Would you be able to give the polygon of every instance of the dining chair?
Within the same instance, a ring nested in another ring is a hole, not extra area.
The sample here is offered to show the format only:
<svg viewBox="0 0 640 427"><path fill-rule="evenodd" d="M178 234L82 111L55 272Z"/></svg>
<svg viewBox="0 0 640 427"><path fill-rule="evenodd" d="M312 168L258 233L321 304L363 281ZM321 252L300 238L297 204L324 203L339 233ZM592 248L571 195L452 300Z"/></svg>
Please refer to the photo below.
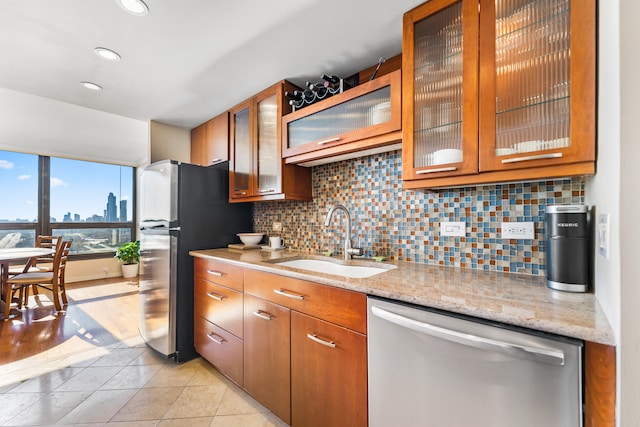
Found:
<svg viewBox="0 0 640 427"><path fill-rule="evenodd" d="M31 258L25 266L11 266L8 271L9 277L28 272L49 271L53 271L53 264L54 252L53 254ZM35 242L35 247L55 250L57 244L62 238L58 236L42 235L38 235Z"/></svg>
<svg viewBox="0 0 640 427"><path fill-rule="evenodd" d="M12 290L19 290L19 308L21 308L23 303L28 305L29 290L30 286L34 288L34 294L38 294L38 288L43 288L52 292L52 300L57 311L63 311L63 307L60 301L60 296L65 306L68 304L66 293L64 277L69 252L72 242L59 239L56 248L53 259L53 267L51 271L29 271L9 278L8 283L12 286Z"/></svg>

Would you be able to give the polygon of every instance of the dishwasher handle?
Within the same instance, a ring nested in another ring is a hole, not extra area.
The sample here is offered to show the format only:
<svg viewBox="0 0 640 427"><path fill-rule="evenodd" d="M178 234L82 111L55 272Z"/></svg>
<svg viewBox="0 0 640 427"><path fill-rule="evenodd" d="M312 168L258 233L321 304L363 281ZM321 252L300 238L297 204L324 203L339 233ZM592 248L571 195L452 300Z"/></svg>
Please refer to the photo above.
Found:
<svg viewBox="0 0 640 427"><path fill-rule="evenodd" d="M554 365L564 366L564 351L553 349L545 349L533 347L491 339L448 329L426 323L391 312L374 305L370 308L374 315L380 318L403 327L425 334L453 342L485 350L494 351L516 357Z"/></svg>

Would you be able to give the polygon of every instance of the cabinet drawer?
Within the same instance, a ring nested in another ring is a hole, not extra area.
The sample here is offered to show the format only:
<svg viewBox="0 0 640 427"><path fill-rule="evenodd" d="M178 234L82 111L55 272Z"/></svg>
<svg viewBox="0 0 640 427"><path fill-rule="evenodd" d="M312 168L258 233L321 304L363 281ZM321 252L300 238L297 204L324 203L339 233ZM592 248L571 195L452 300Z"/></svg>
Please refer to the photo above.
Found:
<svg viewBox="0 0 640 427"><path fill-rule="evenodd" d="M201 317L196 315L194 319L194 341L197 352L216 367L219 371L241 386L243 385L243 341L223 329L218 327Z"/></svg>
<svg viewBox="0 0 640 427"><path fill-rule="evenodd" d="M235 265L210 259L196 257L194 260L195 277L201 277L207 280L239 291L243 291L243 268Z"/></svg>
<svg viewBox="0 0 640 427"><path fill-rule="evenodd" d="M366 295L356 292L283 276L246 269L245 274L245 292L287 307L349 328L362 333L366 333Z"/></svg>
<svg viewBox="0 0 640 427"><path fill-rule="evenodd" d="M242 293L220 285L205 280L201 277L194 278L194 313L219 326L240 338L243 338L243 295Z"/></svg>
<svg viewBox="0 0 640 427"><path fill-rule="evenodd" d="M365 335L295 312L291 312L291 375L292 387L291 391L292 425L303 425L307 427L367 427L367 339Z"/></svg>

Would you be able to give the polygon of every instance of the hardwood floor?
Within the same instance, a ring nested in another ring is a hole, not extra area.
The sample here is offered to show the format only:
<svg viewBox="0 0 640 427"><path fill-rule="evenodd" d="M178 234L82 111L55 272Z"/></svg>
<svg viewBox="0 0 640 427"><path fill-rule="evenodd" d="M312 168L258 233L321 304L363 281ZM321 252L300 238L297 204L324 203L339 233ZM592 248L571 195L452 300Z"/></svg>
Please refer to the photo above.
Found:
<svg viewBox="0 0 640 427"><path fill-rule="evenodd" d="M21 311L11 310L16 316L7 321L0 321L0 385L22 380L41 373L45 373L62 365L68 359L69 365L77 362L79 357L91 357L98 354L108 346L138 337L137 321L138 305L138 291L137 282L117 278L67 284L67 294L69 301L66 312L56 313L48 291L43 291L39 295L30 297L28 308Z"/></svg>

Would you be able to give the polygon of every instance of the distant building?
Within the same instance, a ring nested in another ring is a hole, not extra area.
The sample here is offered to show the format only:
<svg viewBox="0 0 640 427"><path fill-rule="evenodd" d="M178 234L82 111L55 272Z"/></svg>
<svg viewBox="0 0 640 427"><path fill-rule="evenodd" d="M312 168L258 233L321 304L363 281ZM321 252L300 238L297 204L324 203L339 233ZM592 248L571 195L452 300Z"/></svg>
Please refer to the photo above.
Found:
<svg viewBox="0 0 640 427"><path fill-rule="evenodd" d="M63 222L71 222L71 214L72 213L68 212L63 216Z"/></svg>
<svg viewBox="0 0 640 427"><path fill-rule="evenodd" d="M118 222L117 213L116 198L112 192L110 192L108 196L108 200L105 213L105 221L108 222Z"/></svg>
<svg viewBox="0 0 640 427"><path fill-rule="evenodd" d="M120 222L126 222L127 220L127 201L125 200L121 200L120 203Z"/></svg>
<svg viewBox="0 0 640 427"><path fill-rule="evenodd" d="M74 214L74 222L80 222L80 215L78 214Z"/></svg>

